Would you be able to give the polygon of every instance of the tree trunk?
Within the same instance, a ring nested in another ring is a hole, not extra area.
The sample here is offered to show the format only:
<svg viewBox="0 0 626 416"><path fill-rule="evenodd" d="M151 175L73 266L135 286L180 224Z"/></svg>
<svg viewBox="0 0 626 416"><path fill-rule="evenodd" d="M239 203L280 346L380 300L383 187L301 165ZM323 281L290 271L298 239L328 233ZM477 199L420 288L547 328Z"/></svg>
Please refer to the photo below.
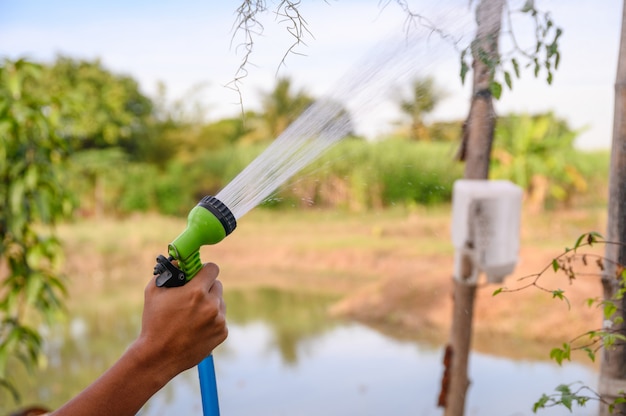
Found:
<svg viewBox="0 0 626 416"><path fill-rule="evenodd" d="M496 62L498 57L498 40L500 32L504 0L481 0L476 9L477 33L472 49L473 59L473 92L470 110L464 128L463 158L466 162L464 175L466 179L488 179L490 156L495 125L495 116L490 88L494 68L479 58L479 51L484 52L490 61ZM461 275L454 278L454 301L450 343L447 349L450 353L450 365L447 386L443 387L442 395L444 396L445 416L460 416L464 415L466 395L469 384L467 369L471 344L472 322L476 285L464 283L464 277L468 277L475 266L468 256L463 259L464 266Z"/></svg>
<svg viewBox="0 0 626 416"><path fill-rule="evenodd" d="M622 24L618 64L615 86L614 120L609 187L608 220L606 237L608 241L621 243L617 245L611 243L606 246L605 255L607 262L602 281L605 300L616 301L615 296L620 287L619 272L617 264L626 265L626 88L626 0L622 12ZM619 345L603 350L598 391L605 401L611 402L618 396L620 391L626 391L626 350L621 342ZM600 405L600 415L605 416L619 414L626 414L626 404L617 406L613 413L609 413L608 406ZM621 300L621 308L618 313L626 319L626 297ZM623 324L611 327L622 334L626 334L626 328Z"/></svg>

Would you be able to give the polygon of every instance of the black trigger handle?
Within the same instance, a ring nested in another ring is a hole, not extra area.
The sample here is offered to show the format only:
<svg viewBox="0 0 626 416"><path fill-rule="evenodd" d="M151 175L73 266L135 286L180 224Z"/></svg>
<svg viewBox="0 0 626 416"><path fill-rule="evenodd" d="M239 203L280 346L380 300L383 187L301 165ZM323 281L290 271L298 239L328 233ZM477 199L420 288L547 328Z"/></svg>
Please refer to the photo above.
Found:
<svg viewBox="0 0 626 416"><path fill-rule="evenodd" d="M177 287L182 286L187 283L187 280L184 272L176 267L171 261L175 258L171 257L167 258L160 254L156 259L157 263L154 268L153 275L157 275L155 282L156 286L161 287Z"/></svg>

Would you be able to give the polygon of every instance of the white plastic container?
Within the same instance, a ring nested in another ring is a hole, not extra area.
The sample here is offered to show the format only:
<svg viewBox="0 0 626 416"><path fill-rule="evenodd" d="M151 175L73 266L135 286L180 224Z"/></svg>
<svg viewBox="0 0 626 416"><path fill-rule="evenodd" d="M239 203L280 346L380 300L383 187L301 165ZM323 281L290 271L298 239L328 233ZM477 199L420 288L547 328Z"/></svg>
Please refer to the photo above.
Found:
<svg viewBox="0 0 626 416"><path fill-rule="evenodd" d="M500 180L469 180L463 179L456 181L453 188L452 221L452 241L455 248L454 277L469 284L476 284L480 270L485 273L489 283L501 283L505 277L513 272L518 261L521 208L523 192L521 188L508 181ZM475 266L470 276L462 277L462 259L464 255L470 256Z"/></svg>

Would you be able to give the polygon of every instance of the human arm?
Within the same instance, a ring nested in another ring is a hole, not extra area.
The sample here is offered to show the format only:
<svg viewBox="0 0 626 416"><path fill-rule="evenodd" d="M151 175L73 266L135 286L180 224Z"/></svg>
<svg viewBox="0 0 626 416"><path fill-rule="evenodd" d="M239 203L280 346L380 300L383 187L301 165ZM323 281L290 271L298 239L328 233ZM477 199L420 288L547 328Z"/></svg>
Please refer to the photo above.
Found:
<svg viewBox="0 0 626 416"><path fill-rule="evenodd" d="M191 281L184 286L172 288L157 287L153 279L146 285L141 333L116 363L91 385L50 416L104 415L131 416L136 414L147 400L179 373L196 365L211 353L213 349L225 340L228 334L225 318L225 306L222 296L222 284L217 278L220 269L211 263L205 265Z"/></svg>

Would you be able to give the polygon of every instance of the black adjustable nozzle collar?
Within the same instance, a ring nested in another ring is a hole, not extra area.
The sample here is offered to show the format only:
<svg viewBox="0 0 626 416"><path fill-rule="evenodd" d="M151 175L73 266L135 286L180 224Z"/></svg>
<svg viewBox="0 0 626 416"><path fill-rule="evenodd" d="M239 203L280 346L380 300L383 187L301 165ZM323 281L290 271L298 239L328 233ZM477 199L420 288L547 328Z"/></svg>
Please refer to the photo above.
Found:
<svg viewBox="0 0 626 416"><path fill-rule="evenodd" d="M226 237L235 230L237 224L236 219L232 213L225 204L216 198L212 196L206 196L197 204L203 207L210 211L220 222L223 226L225 231Z"/></svg>

